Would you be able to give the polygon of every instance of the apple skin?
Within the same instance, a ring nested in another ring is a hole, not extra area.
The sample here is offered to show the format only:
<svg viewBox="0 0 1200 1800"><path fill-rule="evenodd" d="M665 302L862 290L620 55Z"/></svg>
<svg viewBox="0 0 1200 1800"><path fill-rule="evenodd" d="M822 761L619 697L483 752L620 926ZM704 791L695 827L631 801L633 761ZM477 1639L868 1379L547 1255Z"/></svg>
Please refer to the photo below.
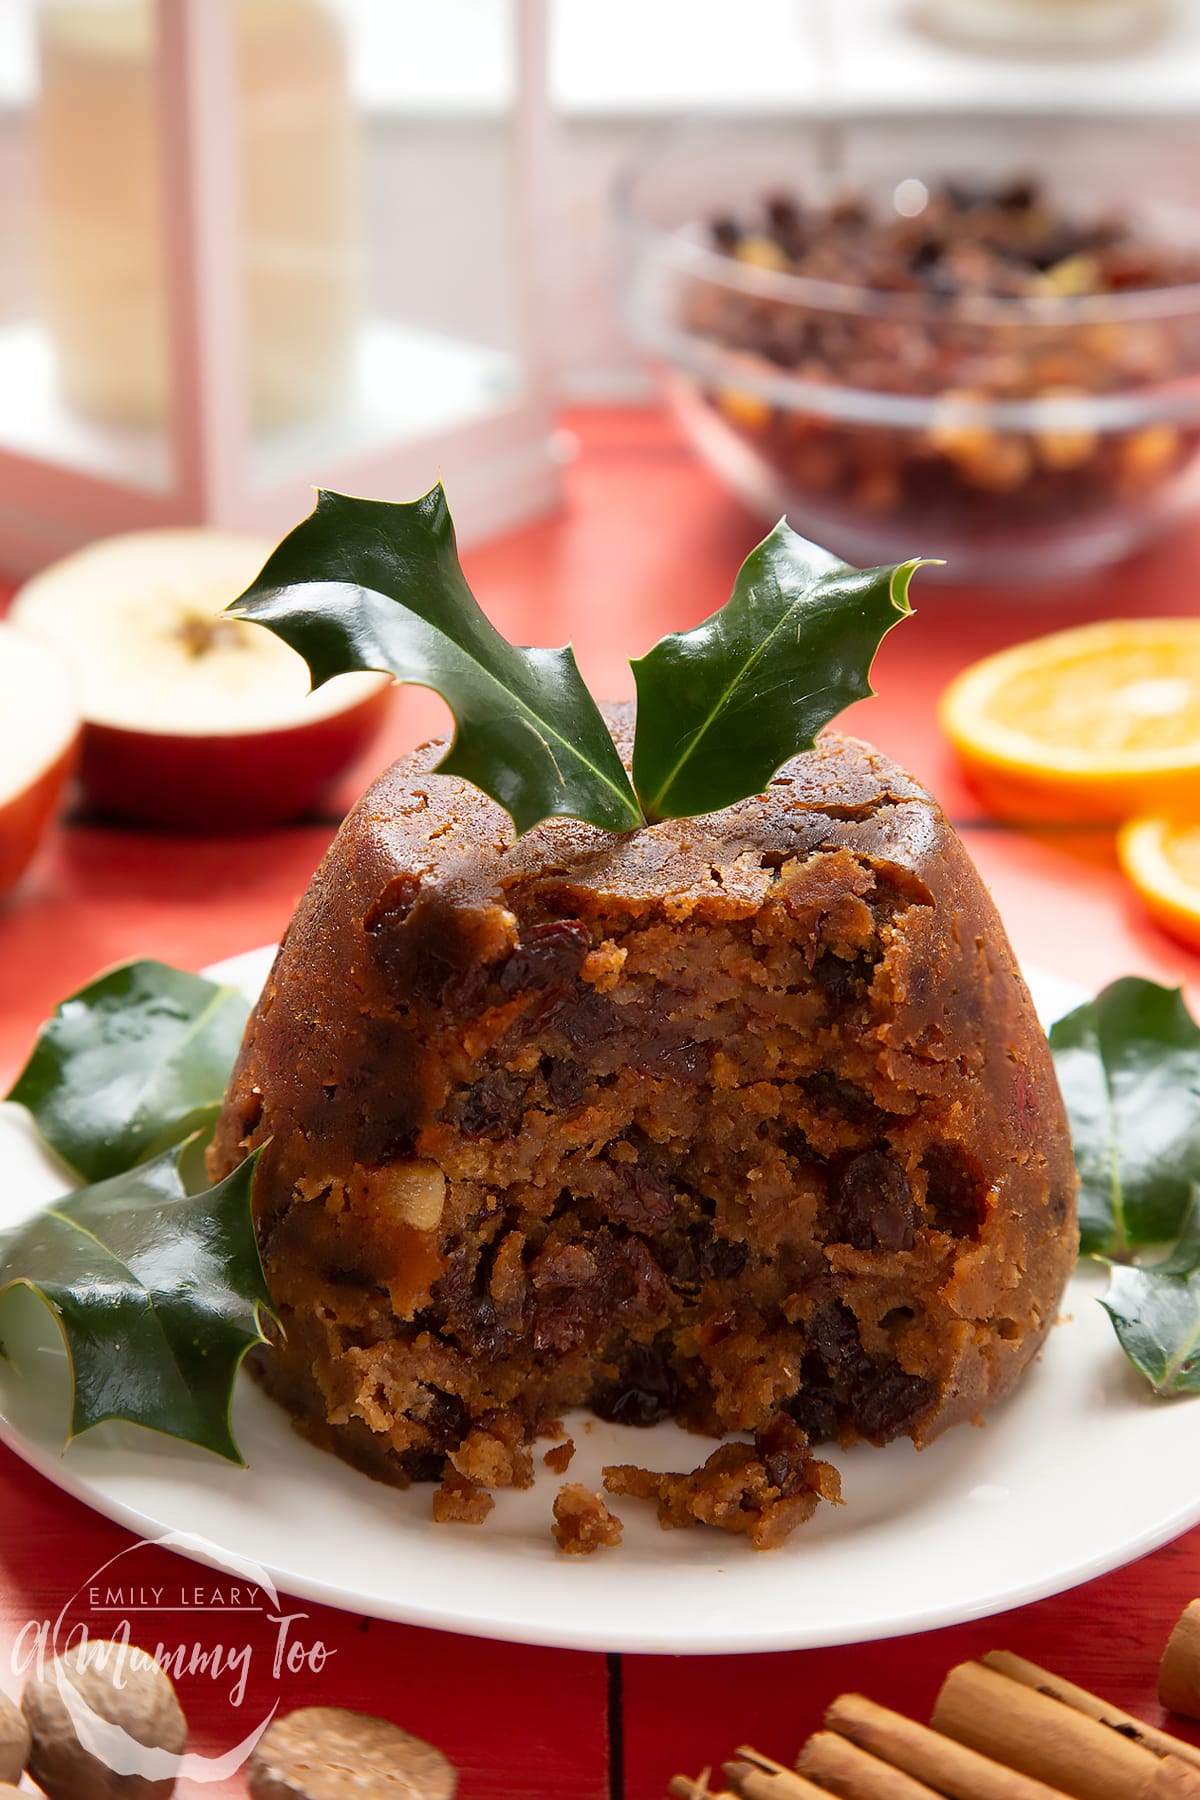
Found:
<svg viewBox="0 0 1200 1800"><path fill-rule="evenodd" d="M64 786L76 758L78 739L75 740L21 792L0 804L0 903L10 893L28 866L48 827L58 811Z"/></svg>
<svg viewBox="0 0 1200 1800"><path fill-rule="evenodd" d="M70 666L52 650L32 642L5 623L0 623L0 898L15 888L58 810L64 786L73 764L82 731L75 683Z"/></svg>
<svg viewBox="0 0 1200 1800"><path fill-rule="evenodd" d="M92 805L107 814L133 822L182 831L241 832L285 822L307 812L344 770L368 749L390 714L395 687L388 682L342 711L284 727L219 735L166 734L89 721L84 725L78 768L79 779Z"/></svg>

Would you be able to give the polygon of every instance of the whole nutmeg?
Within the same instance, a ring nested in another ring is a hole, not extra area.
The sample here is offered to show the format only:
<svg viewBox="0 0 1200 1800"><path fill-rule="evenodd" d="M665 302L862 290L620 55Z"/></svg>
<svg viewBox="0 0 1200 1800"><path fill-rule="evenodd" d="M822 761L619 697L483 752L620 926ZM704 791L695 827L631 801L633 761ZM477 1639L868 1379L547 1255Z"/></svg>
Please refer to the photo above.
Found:
<svg viewBox="0 0 1200 1800"><path fill-rule="evenodd" d="M251 1800L343 1800L351 1793L359 1800L453 1800L457 1783L456 1771L439 1750L388 1722L345 1709L317 1707L298 1710L272 1723L248 1760L247 1777Z"/></svg>
<svg viewBox="0 0 1200 1800"><path fill-rule="evenodd" d="M187 1742L187 1722L169 1677L147 1653L121 1643L93 1640L59 1656L25 1688L22 1705L33 1740L27 1771L52 1800L162 1800L174 1791L177 1759Z"/></svg>
<svg viewBox="0 0 1200 1800"><path fill-rule="evenodd" d="M0 1691L0 1782L14 1784L18 1782L26 1766L30 1749L30 1732L23 1716L15 1704Z"/></svg>

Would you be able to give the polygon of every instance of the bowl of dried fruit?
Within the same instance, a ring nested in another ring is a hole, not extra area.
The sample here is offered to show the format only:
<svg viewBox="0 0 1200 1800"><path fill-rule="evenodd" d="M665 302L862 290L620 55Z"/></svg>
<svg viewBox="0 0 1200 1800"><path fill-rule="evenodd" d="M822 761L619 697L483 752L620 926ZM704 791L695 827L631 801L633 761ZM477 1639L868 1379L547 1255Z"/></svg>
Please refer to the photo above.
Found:
<svg viewBox="0 0 1200 1800"><path fill-rule="evenodd" d="M863 565L923 550L946 558L950 578L1033 578L1118 560L1200 504L1200 213L1187 204L1179 160L1161 157L1151 182L1119 156L1119 129L1075 121L1067 148L1017 124L946 119L899 124L692 128L667 133L624 170L617 188L628 322L695 445L744 500ZM1089 157L1088 130L1103 151Z"/></svg>

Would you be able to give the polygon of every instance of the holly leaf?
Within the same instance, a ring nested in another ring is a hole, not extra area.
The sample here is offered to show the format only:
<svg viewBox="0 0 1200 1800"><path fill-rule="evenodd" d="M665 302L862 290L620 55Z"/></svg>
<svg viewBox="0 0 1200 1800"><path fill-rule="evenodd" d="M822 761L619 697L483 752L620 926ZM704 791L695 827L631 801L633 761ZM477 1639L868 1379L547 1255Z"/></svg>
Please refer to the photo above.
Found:
<svg viewBox="0 0 1200 1800"><path fill-rule="evenodd" d="M509 812L519 835L547 817L572 816L620 833L645 822L600 710L584 685L571 649L515 648L492 626L474 599L459 563L452 523L441 484L413 503L391 504L320 491L315 511L283 540L251 587L228 610L270 628L306 659L315 687L348 670L380 670L439 692L453 711L457 730L439 769L473 783Z"/></svg>
<svg viewBox="0 0 1200 1800"><path fill-rule="evenodd" d="M1195 1182L1200 1181L1200 1032L1180 993L1138 976L1119 979L1051 1027L1050 1042L1068 1115L1080 1179L1079 1209L1082 1251L1122 1259L1135 1247L1170 1243L1180 1234Z"/></svg>
<svg viewBox="0 0 1200 1800"><path fill-rule="evenodd" d="M262 1322L272 1309L255 1239L250 1206L253 1155L217 1186L189 1197L176 1170L176 1151L169 1150L135 1169L80 1190L0 1238L0 1299L15 1286L27 1286L47 1305L62 1331L74 1379L70 1439L106 1420L123 1419L203 1447L233 1462L243 1462L229 1422L234 1380L247 1350L265 1339Z"/></svg>
<svg viewBox="0 0 1200 1800"><path fill-rule="evenodd" d="M101 1182L214 1124L248 1016L249 1004L241 992L153 960L140 960L110 970L61 1003L42 1030L26 1066L7 1097L29 1110L41 1138L82 1182Z"/></svg>
<svg viewBox="0 0 1200 1800"><path fill-rule="evenodd" d="M692 630L666 637L634 665L638 703L633 769L634 785L647 820L686 817L717 810L763 790L784 761L811 746L819 730L852 701L870 695L869 668L883 635L912 610L906 593L919 559L885 569L856 570L801 538L783 520L743 563L728 603Z"/></svg>
<svg viewBox="0 0 1200 1800"><path fill-rule="evenodd" d="M1166 1259L1149 1266L1114 1266L1108 1290L1101 1303L1109 1314L1125 1354L1160 1396L1200 1392L1200 1191L1194 1189L1179 1237Z"/></svg>

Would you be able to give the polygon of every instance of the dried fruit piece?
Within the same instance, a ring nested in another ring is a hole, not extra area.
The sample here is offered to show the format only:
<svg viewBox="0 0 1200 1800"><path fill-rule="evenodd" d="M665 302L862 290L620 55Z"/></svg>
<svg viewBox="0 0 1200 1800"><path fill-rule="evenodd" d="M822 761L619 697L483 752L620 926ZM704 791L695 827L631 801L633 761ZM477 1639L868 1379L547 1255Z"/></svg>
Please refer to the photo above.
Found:
<svg viewBox="0 0 1200 1800"><path fill-rule="evenodd" d="M343 1800L351 1792L361 1800L453 1800L458 1780L453 1766L438 1749L387 1721L345 1709L318 1707L297 1710L272 1723L253 1751L246 1770L251 1800Z"/></svg>
<svg viewBox="0 0 1200 1800"><path fill-rule="evenodd" d="M798 511L856 526L874 555L902 554L921 540L945 550L958 578L965 548L991 568L1010 555L1019 570L1022 534L1071 533L1095 542L1121 522L1132 543L1166 515L1198 447L1194 427L1159 419L1135 428L1105 425L1105 402L1116 391L1163 388L1195 374L1196 342L1163 319L1139 318L1104 297L1196 281L1195 253L1145 241L1134 217L1075 218L1025 180L988 185L909 180L880 208L864 193L828 203L816 195L766 195L739 217L724 213L710 219L711 249L679 292L675 321L710 377L684 400L687 417L709 408L703 429L765 490L785 493ZM813 282L870 297L861 307L814 307Z"/></svg>

